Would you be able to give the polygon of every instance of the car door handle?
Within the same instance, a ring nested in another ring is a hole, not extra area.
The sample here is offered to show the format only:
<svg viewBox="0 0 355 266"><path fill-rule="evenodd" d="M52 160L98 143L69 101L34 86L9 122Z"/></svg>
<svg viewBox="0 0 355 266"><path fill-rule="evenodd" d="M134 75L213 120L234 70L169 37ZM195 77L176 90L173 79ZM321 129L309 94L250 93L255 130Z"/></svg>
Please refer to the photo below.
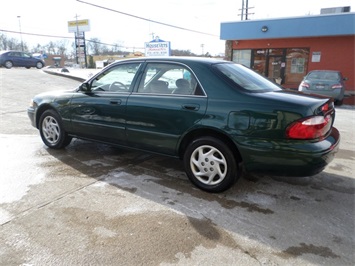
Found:
<svg viewBox="0 0 355 266"><path fill-rule="evenodd" d="M199 107L201 107L197 104L185 104L181 106L183 107L181 108L188 110L195 111L199 110Z"/></svg>
<svg viewBox="0 0 355 266"><path fill-rule="evenodd" d="M122 101L119 99L112 99L114 100L110 100L110 104L115 105L120 105Z"/></svg>

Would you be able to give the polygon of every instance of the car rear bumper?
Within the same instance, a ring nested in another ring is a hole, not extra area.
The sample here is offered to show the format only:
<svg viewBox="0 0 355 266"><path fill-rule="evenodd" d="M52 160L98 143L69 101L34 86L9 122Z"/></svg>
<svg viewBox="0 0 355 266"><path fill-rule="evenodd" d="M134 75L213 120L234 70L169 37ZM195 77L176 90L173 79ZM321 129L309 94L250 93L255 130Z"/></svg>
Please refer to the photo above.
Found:
<svg viewBox="0 0 355 266"><path fill-rule="evenodd" d="M250 142L247 146L245 144L239 149L243 159L243 165L246 171L255 172L262 172L288 176L309 176L314 175L320 172L334 159L335 155L339 148L340 140L340 136L339 132L336 128L332 128L331 132L325 139L316 142L294 141L269 141L263 140Z"/></svg>

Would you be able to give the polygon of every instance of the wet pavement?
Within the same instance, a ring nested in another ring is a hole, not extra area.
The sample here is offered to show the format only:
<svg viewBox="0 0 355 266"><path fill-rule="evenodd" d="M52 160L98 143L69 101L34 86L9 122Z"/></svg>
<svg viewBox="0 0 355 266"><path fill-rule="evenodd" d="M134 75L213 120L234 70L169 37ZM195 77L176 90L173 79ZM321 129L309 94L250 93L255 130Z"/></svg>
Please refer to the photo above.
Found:
<svg viewBox="0 0 355 266"><path fill-rule="evenodd" d="M335 159L322 173L313 177L293 178L254 175L252 179L241 178L232 189L220 194L205 193L192 186L185 175L179 160L78 140L74 140L65 150L50 150L43 145L37 131L31 127L26 113L27 105L31 96L41 91L72 88L78 85L77 81L47 74L37 70L16 69L8 70L0 69L1 100L0 139L1 170L0 187L0 265L354 265L354 255L355 179L354 175L355 143L354 132L355 110L348 105L337 109L336 125L342 136L340 150Z"/></svg>

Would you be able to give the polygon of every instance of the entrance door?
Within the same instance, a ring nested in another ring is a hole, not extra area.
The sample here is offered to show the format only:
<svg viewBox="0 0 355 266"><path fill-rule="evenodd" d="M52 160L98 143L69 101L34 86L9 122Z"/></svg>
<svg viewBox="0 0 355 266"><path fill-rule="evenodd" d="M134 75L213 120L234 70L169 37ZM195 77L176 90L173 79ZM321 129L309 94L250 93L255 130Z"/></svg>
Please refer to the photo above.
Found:
<svg viewBox="0 0 355 266"><path fill-rule="evenodd" d="M268 75L267 77L272 80L279 84L282 82L283 78L282 63L283 61L281 56L269 56L268 61Z"/></svg>

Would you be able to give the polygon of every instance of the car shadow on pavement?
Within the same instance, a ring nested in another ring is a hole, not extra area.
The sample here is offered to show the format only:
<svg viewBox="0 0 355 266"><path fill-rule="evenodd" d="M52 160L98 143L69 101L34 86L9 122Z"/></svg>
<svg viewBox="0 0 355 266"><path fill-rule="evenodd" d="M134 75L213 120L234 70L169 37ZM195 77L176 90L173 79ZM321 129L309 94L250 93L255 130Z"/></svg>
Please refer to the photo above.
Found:
<svg viewBox="0 0 355 266"><path fill-rule="evenodd" d="M252 179L242 178L228 191L218 194L206 193L196 188L190 183L183 170L182 162L178 159L170 158L93 143L80 140L76 140L64 150L46 150L55 158L86 176L132 194L165 206L185 215L198 232L211 240L220 238L227 232L231 233L234 245L252 256L258 257L260 250L251 251L241 244L244 238L250 239L266 249L272 248L274 256L283 261L297 258L307 259L309 263L351 264L352 258L351 248L354 244L354 240L349 232L354 232L353 216L355 216L354 199L355 184L353 178L339 175L325 171L312 177L293 178L262 175L253 176Z"/></svg>

